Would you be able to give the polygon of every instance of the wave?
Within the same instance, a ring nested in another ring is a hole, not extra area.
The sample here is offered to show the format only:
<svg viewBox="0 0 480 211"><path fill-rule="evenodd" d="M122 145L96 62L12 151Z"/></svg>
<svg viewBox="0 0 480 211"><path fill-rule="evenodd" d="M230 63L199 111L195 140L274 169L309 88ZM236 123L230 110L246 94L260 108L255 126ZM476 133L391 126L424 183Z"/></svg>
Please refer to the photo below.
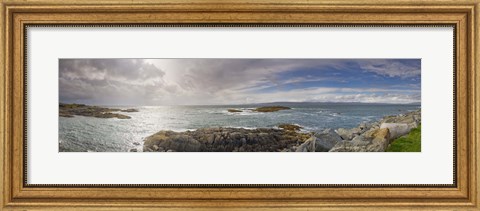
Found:
<svg viewBox="0 0 480 211"><path fill-rule="evenodd" d="M132 141L141 142L144 138L162 130L171 130L177 132L182 132L218 126L236 128L252 129L263 128L271 128L282 123L293 123L302 127L301 132L316 132L328 128L350 128L355 127L363 121L371 121L386 115L393 115L400 113L399 109L404 111L414 110L415 106L392 107L386 106L374 106L370 108L354 106L349 107L332 105L331 107L298 107L294 110L282 112L265 113L252 111L253 106L247 105L243 106L181 107L146 106L137 113L132 113L132 119L117 122L113 119L106 119L87 117L59 118L59 144L66 151L127 151L132 148ZM228 112L228 109L237 109L243 112Z"/></svg>
<svg viewBox="0 0 480 211"><path fill-rule="evenodd" d="M222 110L221 113L226 115L235 116L243 116L256 115L260 115L264 114L260 112L256 112L252 111L252 108L236 108L234 109L242 111L240 112L230 112L227 110Z"/></svg>
<svg viewBox="0 0 480 211"><path fill-rule="evenodd" d="M342 114L338 112L332 112L334 113L330 113L329 115L335 117L343 116L342 115Z"/></svg>
<svg viewBox="0 0 480 211"><path fill-rule="evenodd" d="M237 126L226 126L223 128L240 128L244 129L253 130L258 128L260 127L251 127Z"/></svg>

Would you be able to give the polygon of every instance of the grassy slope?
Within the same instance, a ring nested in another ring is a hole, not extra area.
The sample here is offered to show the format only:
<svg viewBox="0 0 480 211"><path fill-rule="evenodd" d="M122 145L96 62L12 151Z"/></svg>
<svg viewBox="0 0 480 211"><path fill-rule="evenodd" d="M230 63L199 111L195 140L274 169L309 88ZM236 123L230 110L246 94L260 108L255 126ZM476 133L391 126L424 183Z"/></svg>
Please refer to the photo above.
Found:
<svg viewBox="0 0 480 211"><path fill-rule="evenodd" d="M410 133L397 139L393 141L387 149L386 151L389 152L421 152L421 126L418 126L420 127L411 130Z"/></svg>

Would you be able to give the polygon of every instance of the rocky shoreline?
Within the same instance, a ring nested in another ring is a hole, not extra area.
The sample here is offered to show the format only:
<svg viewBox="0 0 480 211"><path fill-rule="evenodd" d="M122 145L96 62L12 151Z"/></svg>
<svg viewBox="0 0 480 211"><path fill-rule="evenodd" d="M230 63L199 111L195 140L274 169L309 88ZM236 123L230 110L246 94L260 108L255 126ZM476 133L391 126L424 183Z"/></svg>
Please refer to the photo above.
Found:
<svg viewBox="0 0 480 211"><path fill-rule="evenodd" d="M181 132L165 131L161 131L145 139L142 151L149 152L157 151L162 152L170 152L174 151L181 152L252 152L256 151L267 152L277 152L293 148L301 144L312 135L308 134L298 133L294 131L270 128L247 129L241 128L222 128L205 128L192 131Z"/></svg>
<svg viewBox="0 0 480 211"><path fill-rule="evenodd" d="M278 128L261 128L255 129L233 128L204 128L192 131L181 132L165 131L160 131L144 139L143 148L143 152L384 152L392 141L401 136L408 134L410 130L419 126L421 122L421 110L411 112L392 116L387 116L378 121L370 123L362 123L356 127L348 129L344 128L332 129L327 129L321 132L314 133L310 132L301 132L299 126L288 124L281 124Z"/></svg>
<svg viewBox="0 0 480 211"><path fill-rule="evenodd" d="M62 117L71 118L75 116L81 116L101 118L111 118L126 119L130 119L131 117L123 114L117 113L112 112L138 112L138 110L130 108L130 109L105 108L103 107L86 105L84 104L69 104L59 103L59 116Z"/></svg>
<svg viewBox="0 0 480 211"><path fill-rule="evenodd" d="M409 113L392 116L387 116L376 122L370 124L366 123L362 123L357 128L347 129L340 128L335 131L343 140L337 142L328 152L384 152L392 141L400 137L409 133L413 129L418 127L421 123L421 110L417 110Z"/></svg>

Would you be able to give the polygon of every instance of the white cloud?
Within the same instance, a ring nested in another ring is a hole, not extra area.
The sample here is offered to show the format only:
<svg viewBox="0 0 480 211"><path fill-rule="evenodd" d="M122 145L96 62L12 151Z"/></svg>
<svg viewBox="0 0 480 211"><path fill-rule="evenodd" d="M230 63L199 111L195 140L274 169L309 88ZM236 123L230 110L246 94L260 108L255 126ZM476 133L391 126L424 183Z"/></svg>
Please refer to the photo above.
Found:
<svg viewBox="0 0 480 211"><path fill-rule="evenodd" d="M371 72L386 76L393 77L409 78L412 77L419 76L421 72L420 63L415 62L410 64L398 61L380 60L365 60L358 62L360 66L364 71Z"/></svg>
<svg viewBox="0 0 480 211"><path fill-rule="evenodd" d="M334 101L407 103L419 101L419 87L410 87L411 93L403 87L394 88L395 84L391 84L389 89L356 89L317 87L313 89L304 89L285 91L278 90L272 93L256 93L260 90L273 87L281 87L288 84L323 81L343 83L349 82L341 77L293 76L289 78L279 78L279 74L295 70L313 68L317 69L328 68L341 72L351 68L359 68L366 72L371 72L382 76L406 78L416 77L420 75L419 62L413 63L385 60L287 59L61 59L59 68L60 100L70 102L81 102L91 104L117 104L160 105L189 104L220 104L286 101Z"/></svg>
<svg viewBox="0 0 480 211"><path fill-rule="evenodd" d="M215 99L224 104L239 104L261 102L357 102L380 103L413 103L420 102L420 91L413 90L405 92L405 90L391 89L364 89L338 88L321 87L317 88L292 90L288 91L281 91L270 93L263 93L254 95L246 94L242 94L230 95L234 96L227 101L220 99Z"/></svg>

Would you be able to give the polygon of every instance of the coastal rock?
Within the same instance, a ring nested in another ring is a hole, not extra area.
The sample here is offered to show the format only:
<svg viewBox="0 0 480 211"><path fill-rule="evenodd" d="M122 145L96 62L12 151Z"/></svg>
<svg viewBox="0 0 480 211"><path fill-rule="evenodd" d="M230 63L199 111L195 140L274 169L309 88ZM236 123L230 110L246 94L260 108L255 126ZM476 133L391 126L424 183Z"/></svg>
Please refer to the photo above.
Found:
<svg viewBox="0 0 480 211"><path fill-rule="evenodd" d="M122 109L124 110L119 110L122 112L140 112L136 109Z"/></svg>
<svg viewBox="0 0 480 211"><path fill-rule="evenodd" d="M342 141L342 139L334 130L330 129L326 129L320 133L316 133L315 135L316 139L315 150L317 152L327 152L337 144Z"/></svg>
<svg viewBox="0 0 480 211"><path fill-rule="evenodd" d="M335 145L335 146L328 151L333 152L382 152L386 150L391 141L409 133L411 129L416 128L421 124L421 110L411 112L392 116L387 116L377 122L361 124L356 128L350 129L345 129L341 128L336 131L344 140Z"/></svg>
<svg viewBox="0 0 480 211"><path fill-rule="evenodd" d="M297 125L291 124L280 124L278 127L285 130L292 131L301 131L299 130L303 128L302 127Z"/></svg>
<svg viewBox="0 0 480 211"><path fill-rule="evenodd" d="M357 128L348 129L342 128L340 128L335 131L343 140L352 140L355 136L359 135L362 131L361 129Z"/></svg>
<svg viewBox="0 0 480 211"><path fill-rule="evenodd" d="M409 133L411 129L416 128L418 125L415 123L406 124L408 123L382 123L380 127L381 128L388 128L390 132L390 135L392 139L396 139L396 138L400 137Z"/></svg>
<svg viewBox="0 0 480 211"><path fill-rule="evenodd" d="M308 139L302 144L297 148L296 147L296 152L315 152L315 148L316 138L317 137L313 136L312 137Z"/></svg>
<svg viewBox="0 0 480 211"><path fill-rule="evenodd" d="M408 113L392 116L388 116L383 118L380 122L383 123L396 123L415 124L420 124L421 120L421 111L419 110L411 112Z"/></svg>
<svg viewBox="0 0 480 211"><path fill-rule="evenodd" d="M329 152L365 152L365 151L364 147L361 147L357 146L350 141L342 141L333 147Z"/></svg>
<svg viewBox="0 0 480 211"><path fill-rule="evenodd" d="M359 136L355 137L352 141L343 141L334 146L329 152L384 152L386 149L391 139L389 131L386 127L382 129L372 129Z"/></svg>
<svg viewBox="0 0 480 211"><path fill-rule="evenodd" d="M293 147L303 144L311 136L310 134L271 128L246 129L242 128L203 128L197 130L184 132L162 131L148 137L144 141L144 151L158 151L169 150L195 152L199 151L214 152L275 152L287 149L291 152Z"/></svg>
<svg viewBox="0 0 480 211"><path fill-rule="evenodd" d="M291 108L283 106L264 106L266 107L261 107L253 109L252 110L252 111L259 112L274 112L282 110L286 110L291 109Z"/></svg>
<svg viewBox="0 0 480 211"><path fill-rule="evenodd" d="M137 149L133 148L128 151L130 152L137 152Z"/></svg>
<svg viewBox="0 0 480 211"><path fill-rule="evenodd" d="M392 139L389 129L385 128L381 129L376 129L374 133L372 135L373 139L372 140L372 146L377 148L374 150L384 152L387 148L390 143L391 143Z"/></svg>
<svg viewBox="0 0 480 211"><path fill-rule="evenodd" d="M71 118L75 116L69 113L64 111L60 111L59 114L60 117L64 117Z"/></svg>
<svg viewBox="0 0 480 211"><path fill-rule="evenodd" d="M300 132L297 125L283 124L276 128L259 128L255 129L235 128L224 128L220 127L210 128L203 128L191 131L180 132L166 131L161 131L144 139L143 151L148 152L249 152L328 152L382 152L386 150L391 141L400 136L408 133L411 129L419 126L420 122L420 111L415 111L401 115L386 117L376 122L364 122L358 125L358 127L349 129L341 128L337 130L329 129L316 133L310 133ZM400 121L401 123L393 122Z"/></svg>
<svg viewBox="0 0 480 211"><path fill-rule="evenodd" d="M115 113L111 113L114 112L136 112L139 110L133 109L124 109L124 110L113 108L105 108L97 106L91 106L83 104L66 104L60 103L59 106L59 116L62 117L74 117L75 115L80 116L92 117L101 118L111 118L126 119L130 119L131 117L123 114Z"/></svg>
<svg viewBox="0 0 480 211"><path fill-rule="evenodd" d="M372 128L373 127L378 126L378 122L377 124L375 123L361 122L363 123L360 123L358 127L356 128L358 128L363 132L364 132Z"/></svg>
<svg viewBox="0 0 480 211"><path fill-rule="evenodd" d="M226 111L234 113L242 112L242 110L234 109L229 109Z"/></svg>
<svg viewBox="0 0 480 211"><path fill-rule="evenodd" d="M131 117L126 115L115 113L106 112L104 113L97 113L93 115L93 117L100 118L111 118L126 119L130 119Z"/></svg>
<svg viewBox="0 0 480 211"><path fill-rule="evenodd" d="M196 152L200 151L201 146L200 142L199 142L190 136L184 134L178 133L171 131L161 131L151 136L147 137L144 143L144 148L147 148L152 151L157 151L161 148L171 150L182 152Z"/></svg>

